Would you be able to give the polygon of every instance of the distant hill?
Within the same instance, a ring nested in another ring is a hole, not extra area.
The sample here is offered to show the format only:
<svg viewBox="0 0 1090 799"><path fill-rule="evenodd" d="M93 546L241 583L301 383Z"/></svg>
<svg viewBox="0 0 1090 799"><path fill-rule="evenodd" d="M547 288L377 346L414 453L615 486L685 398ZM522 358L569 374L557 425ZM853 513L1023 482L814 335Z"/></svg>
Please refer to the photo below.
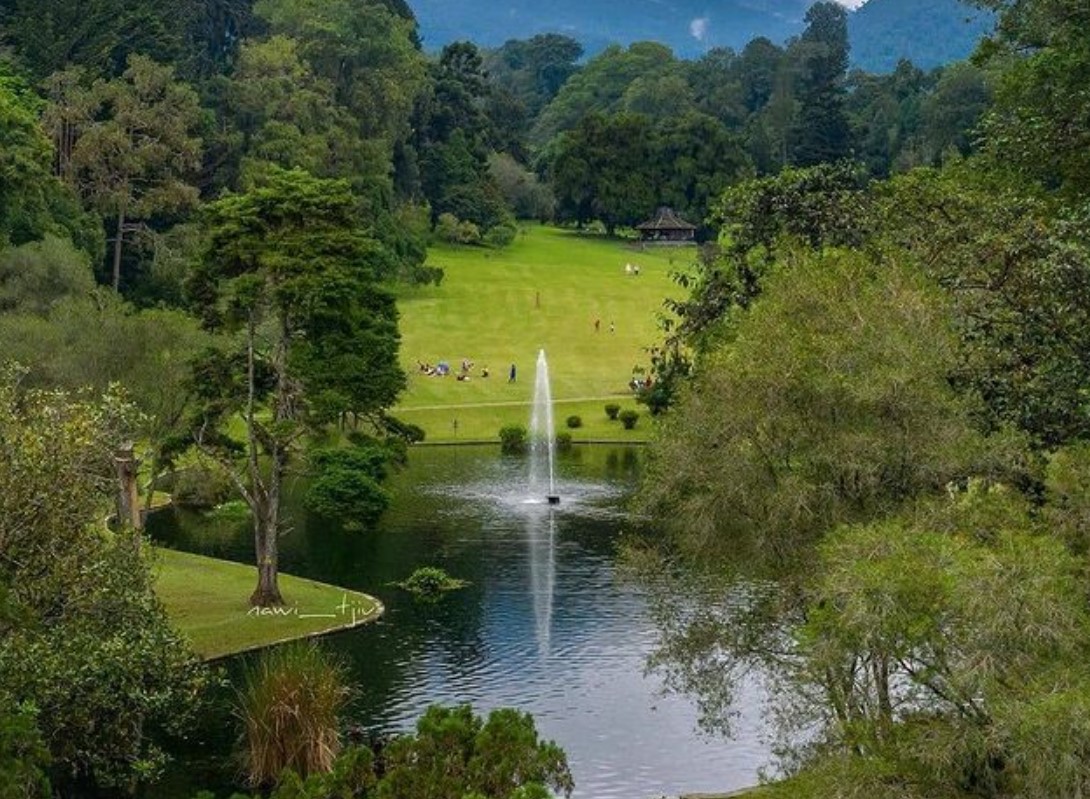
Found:
<svg viewBox="0 0 1090 799"><path fill-rule="evenodd" d="M957 0L871 0L849 16L849 32L852 45L852 62L870 72L890 72L899 60L907 57L917 66L927 69L967 57L981 37L992 28L994 16L973 8Z"/></svg>
<svg viewBox="0 0 1090 799"><path fill-rule="evenodd" d="M680 57L695 58L717 45L738 49L760 35L780 43L802 31L805 12L813 0L549 0L409 0L419 21L425 48L435 51L451 41L466 40L491 48L513 38L523 39L542 32L560 32L581 41L590 55L613 43L627 44L643 40L658 41L671 47ZM989 21L986 16L955 0L871 0L849 16L853 47L853 63L869 71L890 71L901 56L928 67L967 57ZM964 20L975 17L971 25Z"/></svg>

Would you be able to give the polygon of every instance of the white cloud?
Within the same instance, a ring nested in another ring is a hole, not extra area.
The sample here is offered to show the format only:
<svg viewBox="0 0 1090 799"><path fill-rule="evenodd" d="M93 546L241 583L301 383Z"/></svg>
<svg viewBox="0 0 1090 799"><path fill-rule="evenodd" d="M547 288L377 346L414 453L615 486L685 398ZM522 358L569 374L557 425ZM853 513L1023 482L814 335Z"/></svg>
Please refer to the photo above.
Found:
<svg viewBox="0 0 1090 799"><path fill-rule="evenodd" d="M849 9L853 10L857 9L863 5L868 0L834 0L839 4Z"/></svg>
<svg viewBox="0 0 1090 799"><path fill-rule="evenodd" d="M690 34L699 41L704 42L708 32L709 17L694 18L690 23L689 28Z"/></svg>

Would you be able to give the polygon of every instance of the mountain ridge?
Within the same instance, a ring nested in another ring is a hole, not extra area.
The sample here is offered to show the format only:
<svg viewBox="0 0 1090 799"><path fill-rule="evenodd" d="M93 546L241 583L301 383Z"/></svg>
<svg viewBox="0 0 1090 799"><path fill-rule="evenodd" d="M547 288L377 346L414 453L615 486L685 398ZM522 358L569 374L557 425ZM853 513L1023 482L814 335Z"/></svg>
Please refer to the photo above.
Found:
<svg viewBox="0 0 1090 799"><path fill-rule="evenodd" d="M716 46L740 50L752 39L763 36L779 44L803 31L805 12L813 0L624 0L557 0L549 5L518 0L496 3L483 0L412 0L425 48L435 51L451 41L470 40L484 47L496 47L509 39L524 39L543 32L562 33L580 41L590 55L613 43L627 45L635 41L657 41L670 46L679 57L696 58ZM902 57L927 68L967 57L990 24L991 17L956 0L871 0L849 14L849 30L853 51L852 64L871 72L889 72Z"/></svg>

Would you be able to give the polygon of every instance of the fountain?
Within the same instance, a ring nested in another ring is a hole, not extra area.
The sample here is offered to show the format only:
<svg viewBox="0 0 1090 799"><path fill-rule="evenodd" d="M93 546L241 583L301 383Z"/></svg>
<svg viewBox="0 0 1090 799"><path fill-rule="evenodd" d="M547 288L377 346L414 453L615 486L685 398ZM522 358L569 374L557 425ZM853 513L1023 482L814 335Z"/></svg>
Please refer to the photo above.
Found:
<svg viewBox="0 0 1090 799"><path fill-rule="evenodd" d="M551 393L547 363L544 348L538 354L533 405L530 431L531 443L530 486L533 496L540 496L542 491L546 491L547 502L551 505L558 504L560 500L555 489L554 463L555 459L555 439ZM548 484L544 485L547 470Z"/></svg>

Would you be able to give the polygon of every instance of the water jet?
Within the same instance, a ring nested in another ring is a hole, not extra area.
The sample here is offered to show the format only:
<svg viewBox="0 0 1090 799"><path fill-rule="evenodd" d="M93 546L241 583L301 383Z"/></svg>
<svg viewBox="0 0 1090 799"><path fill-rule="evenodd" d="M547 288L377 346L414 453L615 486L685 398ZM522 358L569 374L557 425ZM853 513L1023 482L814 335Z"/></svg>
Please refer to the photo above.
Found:
<svg viewBox="0 0 1090 799"><path fill-rule="evenodd" d="M544 349L540 349L537 360L534 395L530 429L531 443L530 478L530 487L533 496L540 496L544 492L548 505L556 505L561 502L555 488L555 438L552 403L547 360Z"/></svg>

